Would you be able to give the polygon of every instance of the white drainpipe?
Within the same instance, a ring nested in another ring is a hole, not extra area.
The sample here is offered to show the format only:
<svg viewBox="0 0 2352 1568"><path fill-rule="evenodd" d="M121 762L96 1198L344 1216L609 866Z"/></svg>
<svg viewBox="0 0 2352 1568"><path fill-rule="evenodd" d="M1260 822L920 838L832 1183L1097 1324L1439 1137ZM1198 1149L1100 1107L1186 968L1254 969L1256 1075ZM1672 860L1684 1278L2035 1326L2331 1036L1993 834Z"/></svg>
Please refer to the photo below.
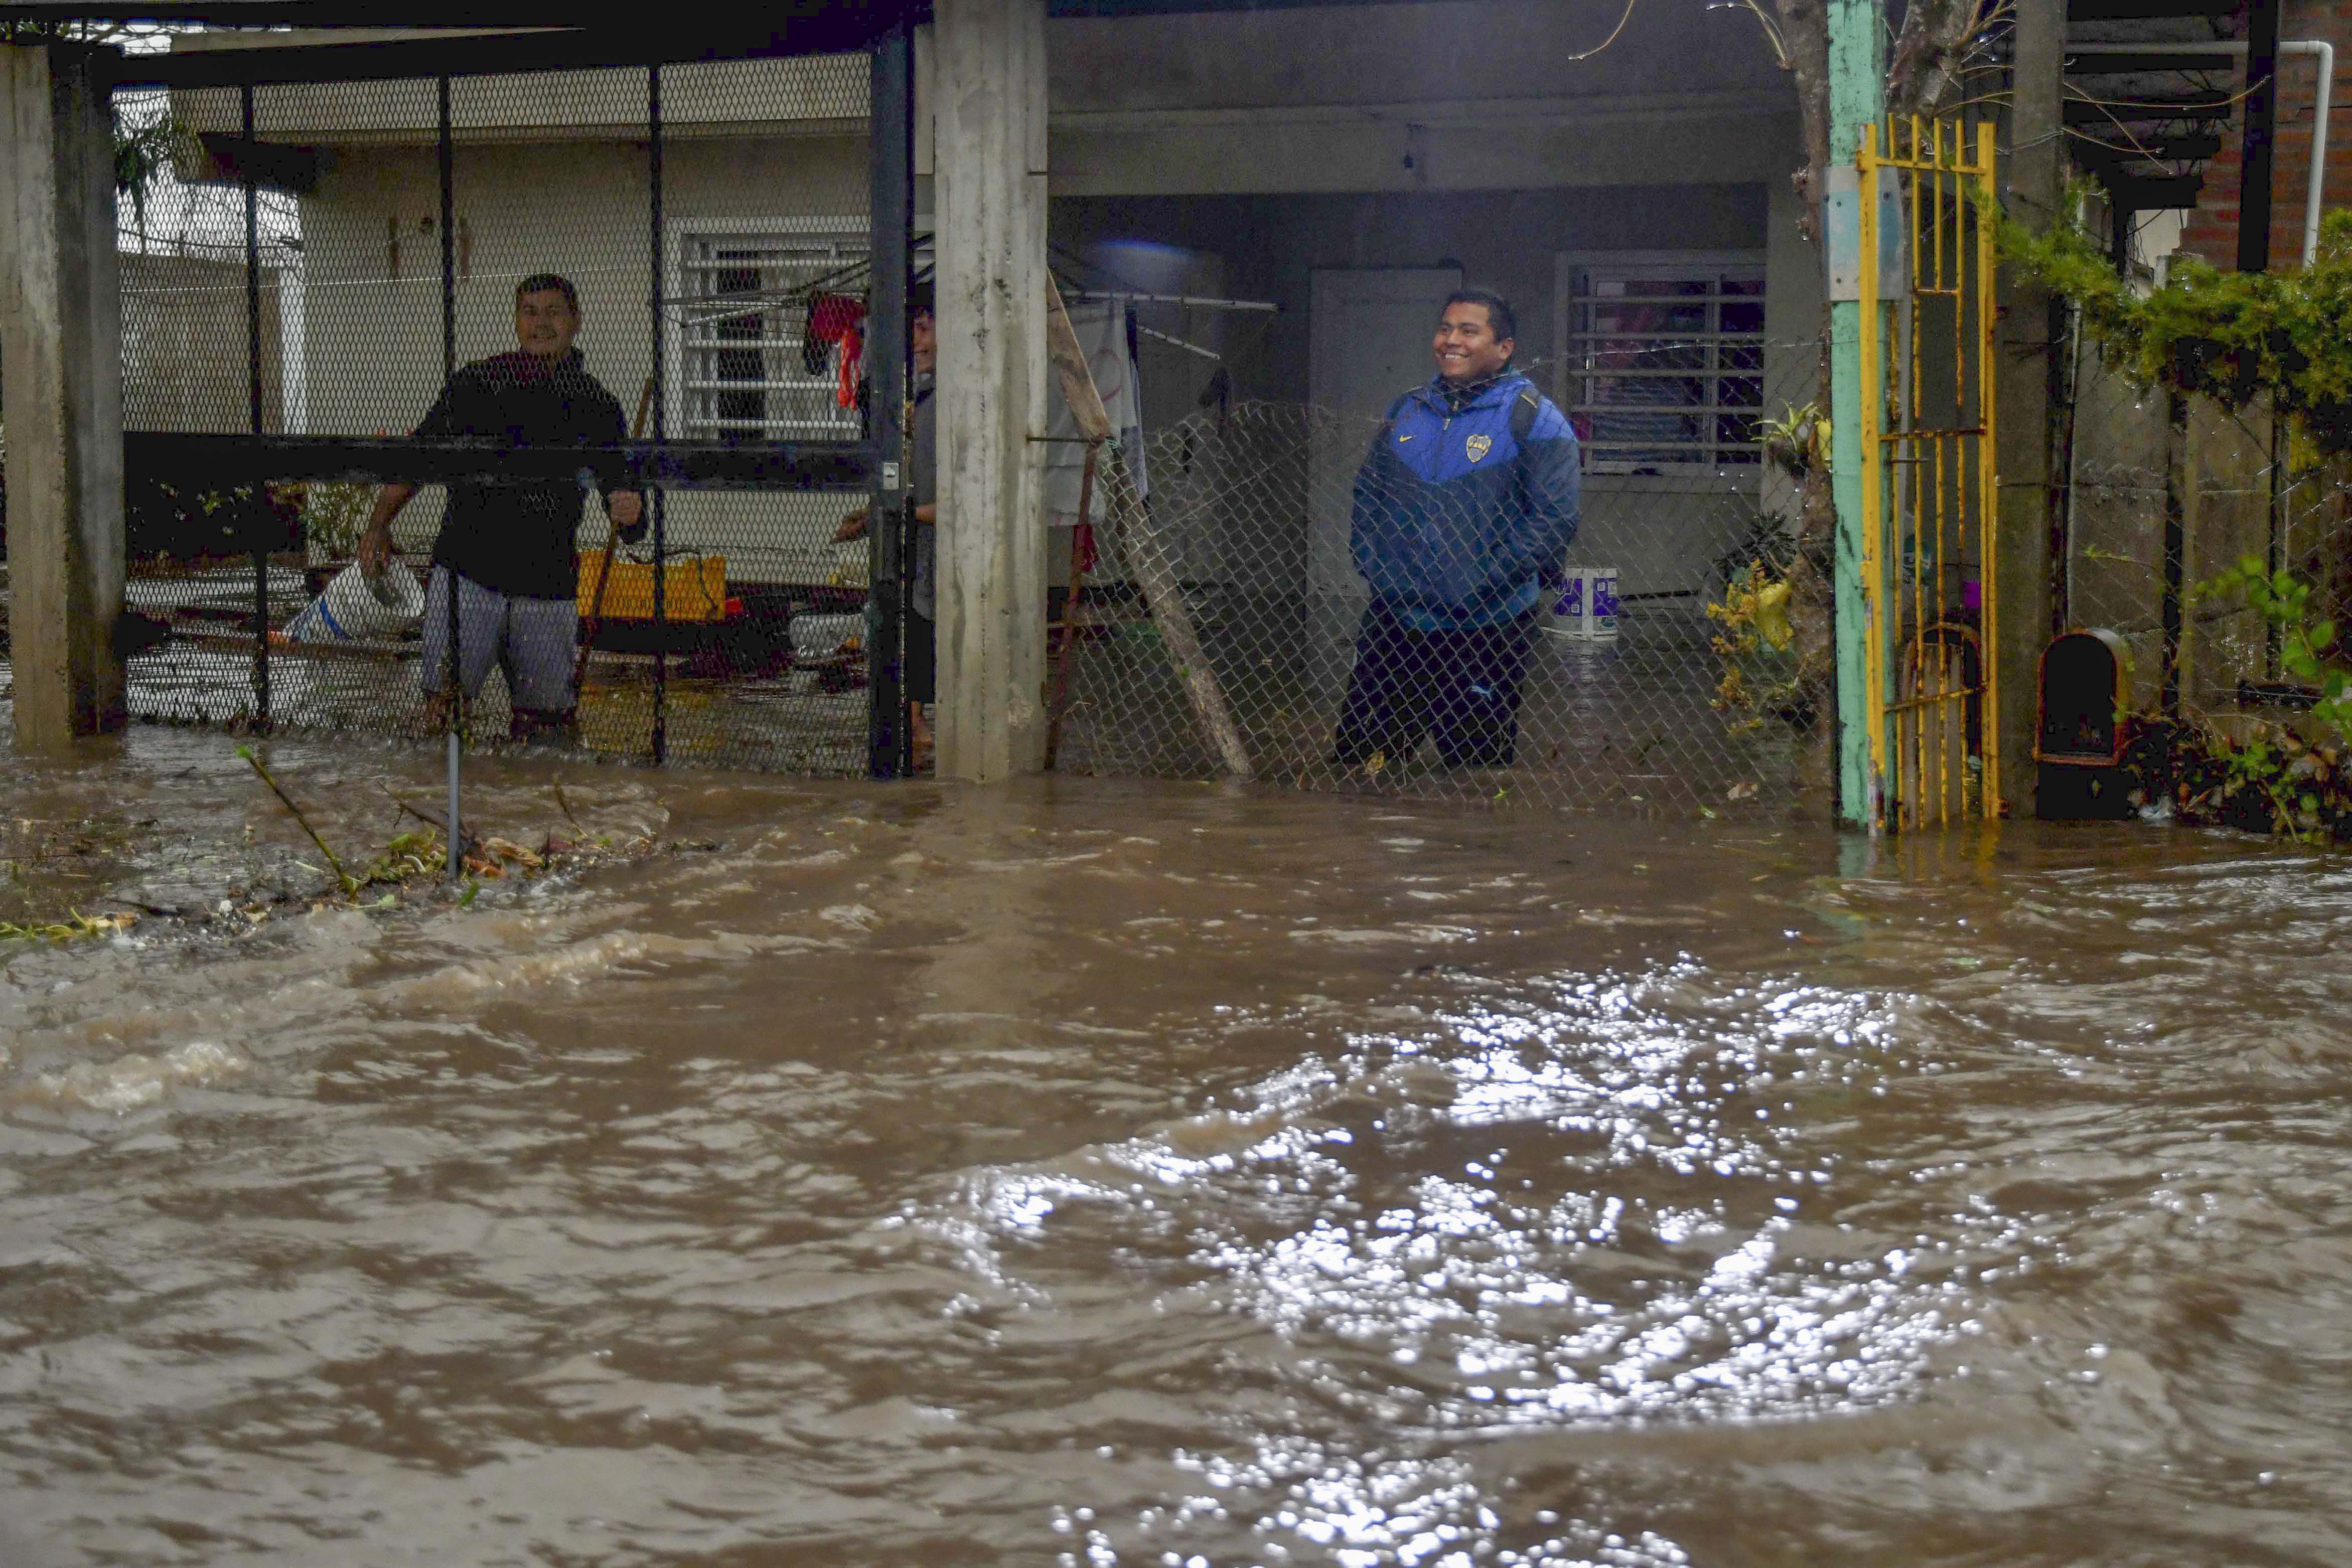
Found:
<svg viewBox="0 0 2352 1568"><path fill-rule="evenodd" d="M2302 259L2306 267L2315 259L2319 232L2334 66L2333 44L2324 40L2282 40L2277 47L2280 56L2315 56L2318 66L2312 151L2307 182ZM2063 53L2073 56L2119 55L2246 55L2249 46L2242 40L2219 40L2209 43L2089 43L2066 45Z"/></svg>

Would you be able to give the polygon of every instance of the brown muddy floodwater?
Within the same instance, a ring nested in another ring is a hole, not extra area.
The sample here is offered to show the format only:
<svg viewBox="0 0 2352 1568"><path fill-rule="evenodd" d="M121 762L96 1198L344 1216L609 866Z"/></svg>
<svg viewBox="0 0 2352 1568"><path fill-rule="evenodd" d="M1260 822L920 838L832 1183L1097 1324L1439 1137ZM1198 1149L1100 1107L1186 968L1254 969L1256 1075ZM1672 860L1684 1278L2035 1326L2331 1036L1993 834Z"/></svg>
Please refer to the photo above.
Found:
<svg viewBox="0 0 2352 1568"><path fill-rule="evenodd" d="M589 825L677 847L447 906L237 913L303 850L217 737L145 731L108 759L5 775L16 823L112 813L79 886L198 915L89 942L0 949L0 1564L49 1565L1241 1565L2341 1564L2352 1560L2351 857L2167 828L2013 826L1881 848L1800 824L1551 817L1212 788L1071 781L984 793L569 768L560 775ZM349 843L394 832L382 782L432 799L429 757L278 744L277 768ZM520 835L555 824L549 762L477 766L482 819Z"/></svg>

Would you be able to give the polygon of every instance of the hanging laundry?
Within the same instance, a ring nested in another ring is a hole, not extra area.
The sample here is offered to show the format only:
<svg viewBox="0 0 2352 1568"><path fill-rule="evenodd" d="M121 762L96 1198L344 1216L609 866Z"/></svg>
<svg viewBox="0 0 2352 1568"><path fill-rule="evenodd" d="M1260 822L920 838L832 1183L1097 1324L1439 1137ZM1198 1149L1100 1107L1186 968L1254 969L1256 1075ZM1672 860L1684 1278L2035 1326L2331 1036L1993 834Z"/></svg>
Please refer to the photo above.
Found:
<svg viewBox="0 0 2352 1568"><path fill-rule="evenodd" d="M847 409L857 405L857 386L862 371L863 324L867 309L862 298L844 294L817 293L811 298L802 344L803 370L811 376L824 373L830 363L837 367L837 405Z"/></svg>
<svg viewBox="0 0 2352 1568"><path fill-rule="evenodd" d="M859 407L862 375L863 336L856 328L845 330L840 348L836 400L838 406L846 409Z"/></svg>
<svg viewBox="0 0 2352 1568"><path fill-rule="evenodd" d="M1144 466L1140 392L1130 309L1121 302L1083 301L1069 305L1067 314L1114 432L1136 499L1148 498L1150 482ZM1047 522L1055 528L1103 522L1108 515L1108 486L1097 476L1087 517L1078 517L1086 448L1073 441L1056 440L1046 447L1045 480ZM1055 437L1076 437L1076 422L1054 383L1048 434Z"/></svg>

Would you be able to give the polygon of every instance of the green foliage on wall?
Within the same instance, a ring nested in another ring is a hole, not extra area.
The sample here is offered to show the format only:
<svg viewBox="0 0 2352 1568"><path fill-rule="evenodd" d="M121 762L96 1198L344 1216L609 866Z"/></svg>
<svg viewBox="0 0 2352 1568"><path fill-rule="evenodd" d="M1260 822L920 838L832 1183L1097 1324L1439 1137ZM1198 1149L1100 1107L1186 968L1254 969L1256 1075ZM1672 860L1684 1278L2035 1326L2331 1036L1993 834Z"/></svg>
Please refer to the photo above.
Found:
<svg viewBox="0 0 2352 1568"><path fill-rule="evenodd" d="M2000 252L2012 268L2079 308L2083 329L2106 364L2142 387L2207 398L2231 413L2276 411L2286 425L2292 471L2352 457L2352 211L2325 215L2314 263L2305 267L2254 274L2221 271L2194 257L2177 257L2162 287L2147 291L2117 274L2103 242L2072 221L2038 233L2003 215L1995 215ZM2323 612L2309 579L2248 556L2189 591L2196 601L2242 602L2263 621L2277 651L2277 672L2297 686L2306 716L2294 719L2129 716L2150 799L2168 799L2179 820L2317 838L2352 838L2352 681L2338 628ZM2079 188L2066 208L2080 211Z"/></svg>
<svg viewBox="0 0 2352 1568"><path fill-rule="evenodd" d="M2083 325L2107 364L2139 384L2208 397L2232 412L2273 402L2289 423L2294 466L2306 466L2322 456L2352 455L2352 212L2335 212L2324 217L2316 256L2308 267L2261 273L2221 272L2193 257L2177 257L2163 287L2144 293L2116 273L2103 243L2071 220L2038 233L2003 215L1997 219L2000 252L2010 266L2079 307Z"/></svg>

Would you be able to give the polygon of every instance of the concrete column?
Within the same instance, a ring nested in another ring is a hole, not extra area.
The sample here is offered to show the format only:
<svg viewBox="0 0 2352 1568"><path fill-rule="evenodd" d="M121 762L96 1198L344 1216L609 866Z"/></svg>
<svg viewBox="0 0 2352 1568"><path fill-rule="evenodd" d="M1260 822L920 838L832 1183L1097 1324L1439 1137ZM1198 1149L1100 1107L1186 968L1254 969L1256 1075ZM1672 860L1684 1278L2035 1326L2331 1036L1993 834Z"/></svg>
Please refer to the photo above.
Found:
<svg viewBox="0 0 2352 1568"><path fill-rule="evenodd" d="M0 49L0 408L5 418L11 652L16 744L27 750L55 749L71 738L117 729L124 721L123 672L111 636L123 602L124 562L121 331L110 89L111 52L53 44Z"/></svg>
<svg viewBox="0 0 2352 1568"><path fill-rule="evenodd" d="M1990 651L1998 664L2000 694L2000 795L2020 818L2034 811L2036 680L2040 653L2054 632L2058 600L2053 574L2063 570L2064 489L2053 482L2053 413L2063 409L2063 308L2047 290L2002 278L1998 335L1996 453L1999 484L1999 646ZM2010 215L2037 230L2053 221L2063 199L2061 98L2064 18L2063 0L2018 0L2013 40L2012 95L1999 173L2004 207Z"/></svg>
<svg viewBox="0 0 2352 1568"><path fill-rule="evenodd" d="M1045 591L1043 436L1047 430L1045 0L939 0L935 13L939 470L937 767L940 776L986 783L1039 768L1043 758Z"/></svg>

